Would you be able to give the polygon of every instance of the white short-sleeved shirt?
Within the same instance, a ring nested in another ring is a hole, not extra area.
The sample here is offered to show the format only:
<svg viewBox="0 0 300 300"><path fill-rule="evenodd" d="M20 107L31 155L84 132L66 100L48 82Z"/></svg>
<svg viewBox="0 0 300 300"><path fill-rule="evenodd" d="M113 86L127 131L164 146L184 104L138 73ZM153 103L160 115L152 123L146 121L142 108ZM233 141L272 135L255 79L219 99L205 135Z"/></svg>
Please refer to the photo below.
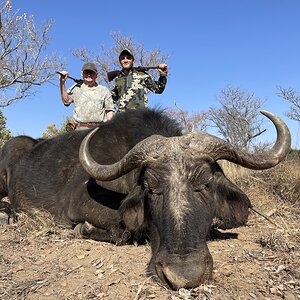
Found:
<svg viewBox="0 0 300 300"><path fill-rule="evenodd" d="M79 123L82 122L101 122L105 120L105 112L114 111L114 105L110 91L105 86L99 85L93 87L89 87L85 84L77 84L68 89L68 94L71 100L74 104L74 120Z"/></svg>

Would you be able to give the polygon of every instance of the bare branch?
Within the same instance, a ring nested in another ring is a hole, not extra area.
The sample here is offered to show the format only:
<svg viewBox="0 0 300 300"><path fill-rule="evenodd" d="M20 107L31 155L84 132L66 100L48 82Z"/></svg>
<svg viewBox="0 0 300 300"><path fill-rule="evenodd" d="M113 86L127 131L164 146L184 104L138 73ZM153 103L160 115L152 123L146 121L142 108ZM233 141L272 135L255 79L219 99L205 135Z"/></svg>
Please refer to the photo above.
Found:
<svg viewBox="0 0 300 300"><path fill-rule="evenodd" d="M100 46L100 54L96 54L84 48L78 49L73 50L73 55L79 58L84 62L91 61L95 63L98 67L98 78L99 82L105 82L107 86L112 87L113 82L108 82L107 77L107 73L108 71L120 69L119 61L118 59L120 51L125 48L129 48L133 51L135 59L135 65L137 66L148 65L146 66L155 65L168 61L170 55L163 54L162 49L154 49L147 51L143 43L139 43L135 42L132 36L126 37L127 36L122 36L120 32L112 32L110 34L113 40L113 45L111 48L107 48L104 44ZM149 72L153 78L157 79L159 75L157 71L150 70Z"/></svg>
<svg viewBox="0 0 300 300"><path fill-rule="evenodd" d="M176 110L172 109L169 109L166 111L168 115L177 120L182 125L184 132L205 131L207 126L206 121L207 114L206 112L190 113L180 108L175 101L175 104Z"/></svg>
<svg viewBox="0 0 300 300"><path fill-rule="evenodd" d="M253 139L264 133L267 129L265 129L252 136L251 135L251 139Z"/></svg>
<svg viewBox="0 0 300 300"><path fill-rule="evenodd" d="M264 102L260 98L255 98L253 93L249 93L238 88L230 87L222 89L217 99L220 105L220 108L211 107L209 110L209 114L208 118L217 129L222 137L235 146L245 149L249 148L252 140L264 132L264 130L261 130L262 121L259 117L259 112Z"/></svg>
<svg viewBox="0 0 300 300"><path fill-rule="evenodd" d="M2 26L0 32L0 66L1 70L0 79L0 107L5 107L21 99L23 99L34 94L34 87L39 86L53 78L56 70L64 68L63 60L55 54L49 55L44 55L45 50L49 40L49 35L52 23L48 21L42 26L35 26L34 17L26 14L18 15L18 11L14 12L8 0L0 9Z"/></svg>
<svg viewBox="0 0 300 300"><path fill-rule="evenodd" d="M182 120L182 124L183 123L185 128L188 128L188 123L187 119L186 114L179 106L178 107L176 102L174 102L175 107L180 111L182 117L180 119Z"/></svg>
<svg viewBox="0 0 300 300"><path fill-rule="evenodd" d="M291 88L286 88L280 87L278 88L279 92L278 95L288 102L290 102L291 106L289 110L286 114L290 119L300 122L300 93Z"/></svg>

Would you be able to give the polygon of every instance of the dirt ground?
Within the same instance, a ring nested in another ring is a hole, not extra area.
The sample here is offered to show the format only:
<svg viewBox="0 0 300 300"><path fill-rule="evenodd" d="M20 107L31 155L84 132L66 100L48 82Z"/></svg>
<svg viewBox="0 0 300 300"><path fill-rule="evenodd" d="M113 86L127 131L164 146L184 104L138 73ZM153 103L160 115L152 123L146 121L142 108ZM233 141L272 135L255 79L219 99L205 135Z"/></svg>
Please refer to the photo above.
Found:
<svg viewBox="0 0 300 300"><path fill-rule="evenodd" d="M0 299L111 299L115 300L124 299L168 299L172 300L183 299L279 299L296 300L300 299L300 233L298 224L299 210L288 207L289 214L276 213L272 216L278 227L276 227L258 215L252 214L247 226L225 232L238 233L237 238L209 240L208 245L214 260L213 279L208 283L192 290L171 291L160 285L147 276L145 270L151 254L149 245L136 245L120 246L88 240L80 240L73 237L71 230L55 226L34 224L33 229L28 226L22 226L22 217L19 223L0 227Z"/></svg>

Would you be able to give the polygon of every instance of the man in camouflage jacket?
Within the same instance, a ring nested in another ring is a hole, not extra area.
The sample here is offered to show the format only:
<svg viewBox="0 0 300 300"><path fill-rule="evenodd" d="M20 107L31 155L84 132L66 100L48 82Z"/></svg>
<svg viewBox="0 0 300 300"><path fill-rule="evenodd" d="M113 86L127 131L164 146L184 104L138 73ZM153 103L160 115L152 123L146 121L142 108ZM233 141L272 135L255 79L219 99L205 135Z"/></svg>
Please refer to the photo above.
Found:
<svg viewBox="0 0 300 300"><path fill-rule="evenodd" d="M148 90L153 92L159 94L163 93L167 82L167 74L168 72L166 64L158 64L158 70L160 74L158 81L153 80L151 76L145 72L136 71L133 67L134 57L130 49L125 49L121 51L119 57L119 61L122 67L122 71L120 73L115 79L115 85L112 91L112 96L115 103L118 107L118 111L124 111L128 109L135 109L141 107L148 107Z"/></svg>

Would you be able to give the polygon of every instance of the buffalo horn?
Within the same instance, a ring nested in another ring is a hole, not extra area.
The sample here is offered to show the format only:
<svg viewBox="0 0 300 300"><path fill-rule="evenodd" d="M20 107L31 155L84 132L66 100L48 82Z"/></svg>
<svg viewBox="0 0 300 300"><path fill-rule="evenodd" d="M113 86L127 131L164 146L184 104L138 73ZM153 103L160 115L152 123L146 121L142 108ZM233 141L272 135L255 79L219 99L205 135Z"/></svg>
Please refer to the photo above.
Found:
<svg viewBox="0 0 300 300"><path fill-rule="evenodd" d="M165 137L157 135L153 135L145 139L136 145L119 161L113 164L109 165L102 165L96 162L92 157L89 150L89 144L91 139L93 135L97 132L98 128L95 128L94 130L87 134L81 144L79 152L79 158L82 165L87 172L94 178L101 181L109 181L118 178L136 168L141 166L145 162L154 161L159 158L162 153L166 150L165 141Z"/></svg>
<svg viewBox="0 0 300 300"><path fill-rule="evenodd" d="M143 140L132 148L122 159L115 163L110 165L102 165L96 162L92 157L89 150L89 142L98 129L97 127L85 137L81 144L79 154L80 161L85 170L93 177L98 180L105 181L109 181L118 178L145 163L157 160L165 153L171 154L171 148L187 153L190 153L195 156L208 155L216 161L223 159L250 169L264 170L276 166L279 162L283 160L290 150L291 142L291 138L289 130L287 126L278 116L266 111L261 111L261 113L270 119L276 127L277 133L277 138L275 144L270 150L263 153L257 153L251 154L240 149L236 149L229 143L221 139L206 133L201 132L197 133L191 133L183 136L167 138L159 135L153 135Z"/></svg>
<svg viewBox="0 0 300 300"><path fill-rule="evenodd" d="M270 119L276 127L277 137L275 144L270 150L259 153L254 153L252 154L242 150L234 148L230 143L211 135L203 133L192 133L186 136L183 136L182 144L196 155L200 155L204 153L210 155L215 161L223 159L242 166L246 168L260 170L267 169L275 166L285 158L289 151L291 146L291 137L290 132L287 126L278 116L266 111L261 111L261 113Z"/></svg>

